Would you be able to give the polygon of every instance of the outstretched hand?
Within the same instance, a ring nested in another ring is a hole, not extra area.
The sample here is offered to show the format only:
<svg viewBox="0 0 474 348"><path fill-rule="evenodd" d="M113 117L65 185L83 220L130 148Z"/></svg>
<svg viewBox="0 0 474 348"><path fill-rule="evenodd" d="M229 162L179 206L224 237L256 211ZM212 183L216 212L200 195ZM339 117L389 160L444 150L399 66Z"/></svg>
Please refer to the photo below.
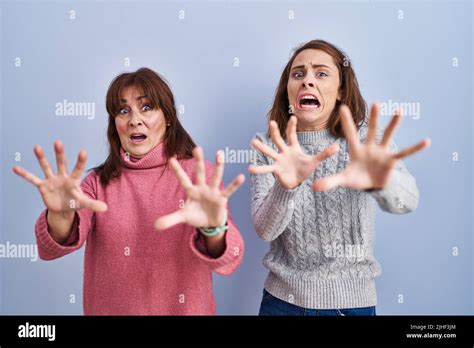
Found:
<svg viewBox="0 0 474 348"><path fill-rule="evenodd" d="M188 224L197 228L202 227L210 228L220 226L223 222L227 204L229 197L242 185L245 180L245 176L241 174L236 177L224 190L219 189L222 180L224 169L224 161L222 152L216 153L216 164L213 175L209 184L206 183L206 177L203 150L199 147L193 148L193 156L195 161L196 175L196 182L194 185L175 157L169 159L169 163L179 182L186 192L187 198L183 208L173 213L163 216L156 220L155 224L155 228L159 230L163 230L171 227L177 224L184 223Z"/></svg>
<svg viewBox="0 0 474 348"><path fill-rule="evenodd" d="M276 121L270 121L270 132L272 141L277 147L280 152L277 152L269 146L256 139L252 139L252 146L274 160L274 164L258 166L254 165L249 166L249 172L253 174L260 174L273 173L283 187L287 189L293 189L304 181L314 172L321 162L339 151L339 144L334 144L326 148L316 155L309 155L305 153L298 142L296 130L297 128L297 117L291 116L286 129L286 136L288 144L285 143L280 133Z"/></svg>
<svg viewBox="0 0 474 348"><path fill-rule="evenodd" d="M34 152L45 175L45 179L41 179L23 168L18 166L13 166L13 171L20 176L37 187L41 195L43 201L49 211L53 213L70 213L83 208L88 208L96 212L105 212L108 206L102 201L92 199L83 193L80 184L87 157L86 151L82 149L79 153L77 162L70 176L67 171L67 163L63 145L61 141L57 140L54 144L58 173L54 174L52 169L42 149L39 145L35 146Z"/></svg>
<svg viewBox="0 0 474 348"><path fill-rule="evenodd" d="M395 113L385 130L380 145L375 142L379 111L378 104L373 104L371 108L369 121L367 138L365 143L360 143L355 125L349 109L345 104L340 107L340 115L343 128L349 147L350 162L344 170L336 174L316 180L313 184L314 191L326 191L339 186L360 190L369 189L381 189L387 184L392 170L400 159L410 156L427 148L431 143L430 139L425 139L416 144L395 153L390 152L390 143L396 128L401 120L401 112Z"/></svg>

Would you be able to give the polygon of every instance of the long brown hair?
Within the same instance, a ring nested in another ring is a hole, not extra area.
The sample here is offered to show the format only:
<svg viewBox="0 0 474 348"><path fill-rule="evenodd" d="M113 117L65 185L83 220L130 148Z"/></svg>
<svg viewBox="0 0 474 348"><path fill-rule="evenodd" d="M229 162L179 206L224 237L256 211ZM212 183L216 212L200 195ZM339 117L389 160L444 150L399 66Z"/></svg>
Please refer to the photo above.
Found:
<svg viewBox="0 0 474 348"><path fill-rule="evenodd" d="M130 87L136 87L145 95L149 98L151 109L160 108L163 112L167 126L163 139L166 159L175 156L179 159L183 159L192 158L192 149L196 146L192 139L178 120L173 94L165 79L149 68L141 68L134 72L123 73L114 78L108 89L106 97L106 107L108 114L108 120L107 137L109 145L109 154L104 163L92 169L100 176L100 181L102 185L106 186L112 179L119 178L122 172L122 164L120 156L120 149L121 145L120 140L115 123L115 119L121 107L120 99L124 90Z"/></svg>
<svg viewBox="0 0 474 348"><path fill-rule="evenodd" d="M346 104L352 113L355 124L359 129L366 118L367 110L367 106L361 94L356 77L349 60L347 56L344 52L335 46L323 40L311 40L295 49L294 52L283 71L276 91L273 104L268 114L268 119L276 121L282 137L286 138L286 127L290 116L288 112L289 108L289 104L287 88L291 67L296 56L301 52L307 49L318 49L324 51L332 57L338 69L340 83L339 88L340 100L337 100L334 109L329 118L328 125L332 135L339 137L343 137L343 131L338 111L341 104Z"/></svg>

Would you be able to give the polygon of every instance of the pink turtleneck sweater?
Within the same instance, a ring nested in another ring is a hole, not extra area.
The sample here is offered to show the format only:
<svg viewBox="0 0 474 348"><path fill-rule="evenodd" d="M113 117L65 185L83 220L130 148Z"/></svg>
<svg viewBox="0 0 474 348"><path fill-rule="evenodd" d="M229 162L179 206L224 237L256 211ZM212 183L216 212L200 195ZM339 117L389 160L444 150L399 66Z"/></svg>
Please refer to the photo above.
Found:
<svg viewBox="0 0 474 348"><path fill-rule="evenodd" d="M122 176L105 187L100 184L98 176L92 171L83 179L81 186L84 193L92 198L104 201L109 206L106 213L95 213L88 209L82 209L76 212L75 218L68 241L61 245L54 241L50 235L46 218L47 210L43 211L36 222L35 230L40 257L45 260L52 260L68 254L80 248L87 241L85 249L83 302L85 315L213 315L216 311L212 283L212 271L225 276L230 274L240 265L244 252L244 242L228 211L228 229L225 237L226 249L220 257L212 258L207 252L202 235L193 226L181 224L164 231L154 230L154 221L159 217L176 211L185 203L186 195L170 168L163 172L165 158L162 142L144 157L134 162L126 159L122 149ZM195 179L194 159L179 161L194 183ZM206 161L206 177L211 178L213 167Z"/></svg>

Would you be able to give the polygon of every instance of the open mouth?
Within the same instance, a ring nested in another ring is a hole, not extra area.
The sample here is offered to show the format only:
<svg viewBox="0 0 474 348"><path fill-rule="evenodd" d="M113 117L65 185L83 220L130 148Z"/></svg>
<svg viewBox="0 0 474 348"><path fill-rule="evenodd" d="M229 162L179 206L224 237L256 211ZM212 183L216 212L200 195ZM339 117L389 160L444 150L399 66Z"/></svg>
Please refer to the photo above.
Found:
<svg viewBox="0 0 474 348"><path fill-rule="evenodd" d="M145 134L141 133L134 133L130 136L130 140L134 143L140 143L144 141L147 137Z"/></svg>
<svg viewBox="0 0 474 348"><path fill-rule="evenodd" d="M304 94L299 97L298 103L298 107L303 110L308 109L315 109L319 108L321 104L316 96L312 94Z"/></svg>

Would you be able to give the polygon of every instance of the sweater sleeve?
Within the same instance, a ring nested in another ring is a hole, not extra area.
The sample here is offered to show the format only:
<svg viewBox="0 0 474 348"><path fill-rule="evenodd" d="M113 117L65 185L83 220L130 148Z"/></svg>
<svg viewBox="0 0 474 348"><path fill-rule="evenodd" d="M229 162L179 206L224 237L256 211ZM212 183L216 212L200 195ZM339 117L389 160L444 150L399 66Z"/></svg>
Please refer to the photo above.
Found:
<svg viewBox="0 0 474 348"><path fill-rule="evenodd" d="M82 247L85 242L90 231L93 225L94 217L94 212L89 209L81 209L76 211L70 234L67 240L62 245L54 240L51 235L48 228L47 217L48 210L46 208L40 215L35 224L35 231L39 255L42 260L53 260L68 254ZM81 188L86 195L93 199L96 199L95 180L95 173L90 173L81 183Z"/></svg>
<svg viewBox="0 0 474 348"><path fill-rule="evenodd" d="M251 208L253 223L255 229L259 237L266 241L271 241L276 239L286 228L291 220L294 211L295 201L302 185L290 190L283 188L271 173L267 174L251 174ZM252 159L253 165L269 165L271 160L259 151L255 150ZM255 138L270 146L274 145L262 134L257 134Z"/></svg>
<svg viewBox="0 0 474 348"><path fill-rule="evenodd" d="M417 209L419 198L419 192L417 187L415 178L408 171L404 163L400 160L392 170L387 185L383 188L379 190L369 191L370 195L375 199L380 208L384 211L395 214L402 214L411 212ZM378 128L376 135L377 142L380 142L383 136L383 131ZM397 152L399 147L392 141L390 144L390 148L391 152ZM361 139L366 139L366 129L361 129Z"/></svg>
<svg viewBox="0 0 474 348"><path fill-rule="evenodd" d="M227 222L228 229L225 233L225 240L226 246L223 254L217 258L213 258L208 252L205 244L204 237L196 228L191 236L190 245L192 252L198 257L200 261L207 265L212 271L222 275L229 275L237 269L241 263L244 253L244 241L238 229L233 220L229 207L227 206L228 217ZM207 181L209 182L213 172L213 167L210 163L206 161L206 167ZM221 184L221 189L223 189L225 185Z"/></svg>
<svg viewBox="0 0 474 348"><path fill-rule="evenodd" d="M205 244L204 237L196 228L192 234L190 246L196 256L214 272L223 275L229 275L237 269L241 263L244 253L244 242L237 227L233 221L228 208L228 217L227 222L228 228L226 232L225 239L226 246L222 255L217 258L213 258L208 252Z"/></svg>

